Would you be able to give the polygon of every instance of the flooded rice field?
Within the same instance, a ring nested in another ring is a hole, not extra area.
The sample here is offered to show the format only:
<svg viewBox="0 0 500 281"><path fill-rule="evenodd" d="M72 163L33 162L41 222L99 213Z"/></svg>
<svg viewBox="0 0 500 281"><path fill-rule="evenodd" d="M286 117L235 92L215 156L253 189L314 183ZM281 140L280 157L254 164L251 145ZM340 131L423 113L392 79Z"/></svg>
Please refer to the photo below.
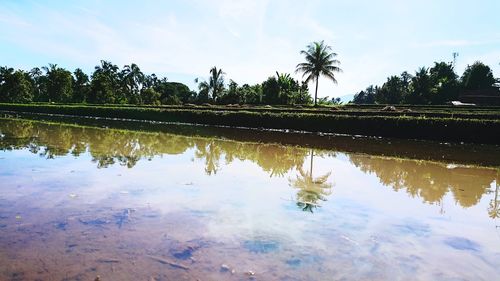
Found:
<svg viewBox="0 0 500 281"><path fill-rule="evenodd" d="M319 146L317 139L278 134L275 140L258 141L257 132L232 131L230 135L214 134L189 133L189 128L158 131L57 123L0 117L0 280L430 280L494 280L500 276L500 148L493 146L469 146L465 149L444 144L357 140L350 137L330 137Z"/></svg>

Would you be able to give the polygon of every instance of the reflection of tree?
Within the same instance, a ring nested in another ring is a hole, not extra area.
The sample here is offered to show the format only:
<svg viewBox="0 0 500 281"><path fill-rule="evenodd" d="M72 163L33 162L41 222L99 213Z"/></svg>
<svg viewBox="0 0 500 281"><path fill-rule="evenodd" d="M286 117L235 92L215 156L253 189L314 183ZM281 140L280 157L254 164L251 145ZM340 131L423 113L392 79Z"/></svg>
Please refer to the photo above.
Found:
<svg viewBox="0 0 500 281"><path fill-rule="evenodd" d="M219 161L221 157L221 147L217 145L213 139L209 141L202 141L196 142L196 149L195 156L200 159L205 159L205 172L209 175L216 174L220 167Z"/></svg>
<svg viewBox="0 0 500 281"><path fill-rule="evenodd" d="M309 151L305 148L268 143L251 143L200 137L190 137L174 134L108 129L22 120L0 119L0 149L7 150L23 149L47 158L69 155L76 157L84 153L90 154L97 167L104 168L114 165L121 165L132 168L141 160L163 155L173 155L185 153L189 149L193 149L196 159L203 161L206 173L212 175L220 170L221 165L231 163L236 160L251 161L271 176L283 176L293 170L298 170L297 178L289 183L297 189L297 202L303 209L312 211L319 201L324 201L331 192L331 185L326 182L330 173L314 179L313 170L314 152L310 156L311 165L308 172L301 169L304 165ZM403 190L411 196L421 198L425 202L442 205L444 196L449 193L461 207L475 206L487 192L491 192L494 197L488 210L491 217L499 217L499 204L498 170L475 167L456 167L425 161L419 161L349 154L350 160L353 164L366 173L374 173L384 185L392 187L396 191ZM497 183L496 190L490 190L493 180ZM321 154L332 156L325 152Z"/></svg>
<svg viewBox="0 0 500 281"><path fill-rule="evenodd" d="M495 219L500 217L500 199L498 198L499 194L499 188L500 184L497 182L496 181L495 187L494 196L489 204L488 213L491 218Z"/></svg>
<svg viewBox="0 0 500 281"><path fill-rule="evenodd" d="M331 174L331 171L324 175L314 178L313 175L313 162L314 152L311 148L310 155L310 168L308 172L305 172L301 166L298 170L299 174L295 180L290 180L290 185L298 189L296 202L298 206L304 211L308 211L312 212L319 205L317 201L327 201L326 196L331 195L332 184L326 182Z"/></svg>
<svg viewBox="0 0 500 281"><path fill-rule="evenodd" d="M33 153L38 154L49 159L65 155L71 155L77 157L83 153L87 152L92 156L92 160L100 168L105 168L117 164L131 168L135 166L140 159L150 159L158 155L170 155L181 154L190 148L194 148L195 158L204 161L205 171L209 176L215 174L220 170L222 158L227 165L236 159L249 160L255 163L272 176L282 176L292 169L302 166L307 150L302 148L275 144L249 143L198 137L194 137L165 133L157 133L65 125L58 123L37 122L29 120L13 120L5 119L0 122L0 149L19 149L26 148Z"/></svg>
<svg viewBox="0 0 500 281"><path fill-rule="evenodd" d="M498 182L498 177L496 171L492 169L488 169L472 167L460 167L425 161L418 161L359 155L354 154L349 156L352 163L366 173L373 173L380 179L381 183L387 186L391 186L395 191L404 190L413 197L420 197L425 202L433 204L441 204L443 198L446 194L451 193L458 204L463 207L470 207L476 205L490 188L491 183L496 179ZM498 205L493 204L493 208Z"/></svg>

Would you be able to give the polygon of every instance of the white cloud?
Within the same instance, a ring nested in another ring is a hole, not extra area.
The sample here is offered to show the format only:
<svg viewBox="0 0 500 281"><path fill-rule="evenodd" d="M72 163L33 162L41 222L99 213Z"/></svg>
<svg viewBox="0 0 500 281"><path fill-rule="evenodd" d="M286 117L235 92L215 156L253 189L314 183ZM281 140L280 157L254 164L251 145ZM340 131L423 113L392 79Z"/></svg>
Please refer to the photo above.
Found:
<svg viewBox="0 0 500 281"><path fill-rule="evenodd" d="M426 43L421 43L415 45L418 47L454 47L475 46L486 45L491 44L500 43L500 39L477 40L476 40L456 39L458 40L441 40L428 42Z"/></svg>

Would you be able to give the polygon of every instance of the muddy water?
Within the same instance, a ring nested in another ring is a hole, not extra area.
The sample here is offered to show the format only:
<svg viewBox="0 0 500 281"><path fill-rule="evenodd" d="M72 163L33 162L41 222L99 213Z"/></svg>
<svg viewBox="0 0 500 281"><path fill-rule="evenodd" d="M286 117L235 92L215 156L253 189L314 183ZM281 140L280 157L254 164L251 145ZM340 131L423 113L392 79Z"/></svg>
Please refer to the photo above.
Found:
<svg viewBox="0 0 500 281"><path fill-rule="evenodd" d="M491 157L483 167L475 158L474 164L451 162L445 158L428 161L423 157L403 158L351 151L264 142L245 142L216 137L59 124L10 119L0 119L0 280L95 280L98 276L100 280L494 280L500 276L500 207L499 170L493 159L500 159L500 148L479 146L470 149ZM413 150L429 155L422 144L414 144ZM462 151L446 148L448 154L456 156ZM387 151L395 144L387 143Z"/></svg>

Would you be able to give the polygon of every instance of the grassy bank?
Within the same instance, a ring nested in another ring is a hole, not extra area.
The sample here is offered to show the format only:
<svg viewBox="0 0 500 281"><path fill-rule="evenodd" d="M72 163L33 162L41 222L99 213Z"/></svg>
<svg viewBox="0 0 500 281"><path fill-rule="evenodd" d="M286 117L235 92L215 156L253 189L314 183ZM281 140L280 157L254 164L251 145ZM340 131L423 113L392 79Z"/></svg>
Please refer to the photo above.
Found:
<svg viewBox="0 0 500 281"><path fill-rule="evenodd" d="M339 114L339 110L324 112L320 110L298 111L282 109L278 111L262 110L248 110L244 108L220 108L158 107L101 106L29 104L0 104L0 109L5 111L97 117L169 122L192 123L210 125L274 129L284 129L317 132L347 134L415 139L422 139L444 141L499 144L499 140L496 136L500 130L500 120L494 116L488 118L443 117L422 113L416 116L410 116L403 114L385 115L389 112L371 111L371 115L364 115L349 111ZM490 114L496 114L494 109Z"/></svg>

